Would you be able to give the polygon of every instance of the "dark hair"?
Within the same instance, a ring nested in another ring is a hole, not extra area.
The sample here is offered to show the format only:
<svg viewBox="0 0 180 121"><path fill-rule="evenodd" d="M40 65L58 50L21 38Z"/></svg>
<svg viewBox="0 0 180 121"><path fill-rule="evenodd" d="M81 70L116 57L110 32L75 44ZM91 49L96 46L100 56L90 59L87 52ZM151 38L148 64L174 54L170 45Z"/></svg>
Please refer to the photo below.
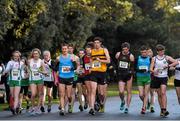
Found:
<svg viewBox="0 0 180 121"><path fill-rule="evenodd" d="M160 44L156 45L156 50L159 51L165 50L165 46L164 46Z"/></svg>
<svg viewBox="0 0 180 121"><path fill-rule="evenodd" d="M28 62L26 57L24 56L20 59L23 60L24 58L25 62L25 65L28 65Z"/></svg>
<svg viewBox="0 0 180 121"><path fill-rule="evenodd" d="M86 45L85 48L91 48L92 50L92 46L90 45Z"/></svg>
<svg viewBox="0 0 180 121"><path fill-rule="evenodd" d="M148 50L148 48L144 45L142 45L140 49L140 51Z"/></svg>
<svg viewBox="0 0 180 121"><path fill-rule="evenodd" d="M93 39L93 43L95 41L100 41L102 44L103 40L101 37L96 37Z"/></svg>
<svg viewBox="0 0 180 121"><path fill-rule="evenodd" d="M67 43L63 43L62 42L61 47L66 46L68 47L69 45Z"/></svg>
<svg viewBox="0 0 180 121"><path fill-rule="evenodd" d="M75 46L71 43L69 44L68 45L68 46L73 48L74 50Z"/></svg>
<svg viewBox="0 0 180 121"><path fill-rule="evenodd" d="M128 47L126 48L130 49L130 44L127 42L123 42L125 43L122 43L121 47L122 49Z"/></svg>

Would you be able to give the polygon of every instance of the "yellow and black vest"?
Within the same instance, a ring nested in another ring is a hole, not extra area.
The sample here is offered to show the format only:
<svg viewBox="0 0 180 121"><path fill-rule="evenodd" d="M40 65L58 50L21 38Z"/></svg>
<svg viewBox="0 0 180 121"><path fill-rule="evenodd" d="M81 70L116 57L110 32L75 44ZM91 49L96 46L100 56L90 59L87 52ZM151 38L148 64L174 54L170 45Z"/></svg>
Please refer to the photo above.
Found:
<svg viewBox="0 0 180 121"><path fill-rule="evenodd" d="M102 63L96 60L96 58L100 58L102 60L106 60L106 56L104 50L104 48L100 49L101 50L92 49L91 55L92 57L92 67L91 71L96 72L106 72L107 68L107 67L106 63Z"/></svg>

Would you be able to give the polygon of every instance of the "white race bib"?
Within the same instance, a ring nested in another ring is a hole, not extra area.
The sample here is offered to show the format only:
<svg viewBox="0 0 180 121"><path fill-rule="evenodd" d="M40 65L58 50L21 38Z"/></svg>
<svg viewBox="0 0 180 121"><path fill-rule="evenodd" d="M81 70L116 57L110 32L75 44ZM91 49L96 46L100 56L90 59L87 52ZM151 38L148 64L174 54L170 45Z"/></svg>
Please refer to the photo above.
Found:
<svg viewBox="0 0 180 121"><path fill-rule="evenodd" d="M128 67L128 62L126 62L120 61L119 63L119 67L122 68L127 69Z"/></svg>
<svg viewBox="0 0 180 121"><path fill-rule="evenodd" d="M92 67L95 68L101 68L101 62L97 61L93 61Z"/></svg>
<svg viewBox="0 0 180 121"><path fill-rule="evenodd" d="M91 67L90 63L86 63L88 64L85 64L85 68L86 70L90 70L90 66Z"/></svg>
<svg viewBox="0 0 180 121"><path fill-rule="evenodd" d="M148 66L139 66L139 70L148 70Z"/></svg>
<svg viewBox="0 0 180 121"><path fill-rule="evenodd" d="M62 73L69 73L70 72L70 68L72 67L68 66L63 66L62 69Z"/></svg>
<svg viewBox="0 0 180 121"><path fill-rule="evenodd" d="M84 73L84 69L82 68L79 69L79 74L83 74Z"/></svg>
<svg viewBox="0 0 180 121"><path fill-rule="evenodd" d="M19 71L17 70L13 70L12 73L13 78L14 77L18 77Z"/></svg>

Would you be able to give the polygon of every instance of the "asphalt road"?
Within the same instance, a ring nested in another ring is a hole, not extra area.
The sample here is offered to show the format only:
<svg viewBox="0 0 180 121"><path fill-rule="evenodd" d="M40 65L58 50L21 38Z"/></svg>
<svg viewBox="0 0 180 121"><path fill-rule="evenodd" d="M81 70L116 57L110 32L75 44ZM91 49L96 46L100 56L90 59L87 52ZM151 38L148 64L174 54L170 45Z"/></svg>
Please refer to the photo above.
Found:
<svg viewBox="0 0 180 121"><path fill-rule="evenodd" d="M125 114L119 110L120 102L120 101L119 97L112 97L107 99L105 113L97 113L93 116L88 114L88 110L81 112L78 109L78 102L75 103L74 109L74 113L70 114L67 113L65 116L60 116L58 112L58 105L53 105L52 107L52 111L51 113L47 113L47 112L37 115L33 116L30 115L24 111L23 112L21 115L17 115L13 116L10 111L4 111L0 112L0 120L180 120L180 106L178 103L176 95L175 90L171 90L167 92L168 96L168 109L170 113L170 114L168 117L164 118L160 117L160 112L157 100L157 98L156 97L155 110L156 111L155 113L151 113L149 112L144 115L140 114L142 103L139 98L138 95L133 95L132 100L131 106L129 112L129 114Z"/></svg>

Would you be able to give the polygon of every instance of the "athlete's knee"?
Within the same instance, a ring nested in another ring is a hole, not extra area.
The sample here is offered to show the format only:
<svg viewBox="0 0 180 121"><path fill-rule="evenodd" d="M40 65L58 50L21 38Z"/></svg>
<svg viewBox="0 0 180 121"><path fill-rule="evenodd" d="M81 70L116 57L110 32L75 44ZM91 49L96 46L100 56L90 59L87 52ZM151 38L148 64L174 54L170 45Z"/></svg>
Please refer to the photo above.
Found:
<svg viewBox="0 0 180 121"><path fill-rule="evenodd" d="M166 96L166 91L161 91L161 96L164 96L162 97Z"/></svg>

